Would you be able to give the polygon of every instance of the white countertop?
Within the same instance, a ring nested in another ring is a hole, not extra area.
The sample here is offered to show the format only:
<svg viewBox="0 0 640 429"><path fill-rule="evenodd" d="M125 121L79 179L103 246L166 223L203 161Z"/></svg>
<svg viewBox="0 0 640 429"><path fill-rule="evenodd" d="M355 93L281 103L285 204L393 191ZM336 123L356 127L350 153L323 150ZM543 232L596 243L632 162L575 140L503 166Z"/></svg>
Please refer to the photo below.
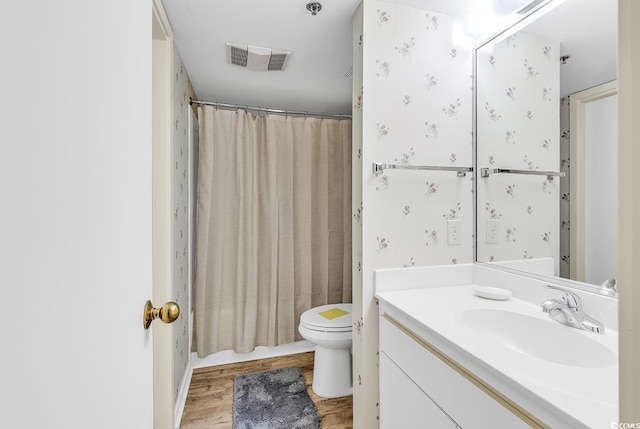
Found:
<svg viewBox="0 0 640 429"><path fill-rule="evenodd" d="M541 310L541 306L513 297L505 302L480 298L473 293L473 285L463 285L377 293L381 311L387 313L494 388L554 428L561 427L609 428L618 418L618 360L604 367L586 367L572 366L541 359L508 347L492 335L480 335L462 319L461 314L468 310L479 309L504 310L530 316L555 325L560 329L573 329L577 335L584 335L606 347L617 356L618 344L618 333L610 328L603 334L597 334L569 327L551 319Z"/></svg>

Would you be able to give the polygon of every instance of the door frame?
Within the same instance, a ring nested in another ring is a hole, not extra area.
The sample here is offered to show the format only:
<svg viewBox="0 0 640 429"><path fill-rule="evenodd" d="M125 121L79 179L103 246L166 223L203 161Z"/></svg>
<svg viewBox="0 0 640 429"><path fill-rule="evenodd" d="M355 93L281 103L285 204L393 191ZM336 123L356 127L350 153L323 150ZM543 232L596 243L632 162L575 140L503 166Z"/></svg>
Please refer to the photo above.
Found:
<svg viewBox="0 0 640 429"><path fill-rule="evenodd" d="M585 248L586 235L585 230L585 157L586 125L585 116L587 103L618 94L618 86L617 81L611 81L570 95L570 234L570 278L579 281L585 281L585 269L586 265Z"/></svg>
<svg viewBox="0 0 640 429"><path fill-rule="evenodd" d="M152 197L153 285L152 301L157 308L167 301L173 301L172 274L172 180L171 163L172 157L171 144L172 140L171 125L173 83L172 74L173 52L173 34L160 0L153 0L152 21L153 25L152 34L153 55L152 80ZM172 326L156 322L153 326L153 393L154 429L174 429L173 365Z"/></svg>

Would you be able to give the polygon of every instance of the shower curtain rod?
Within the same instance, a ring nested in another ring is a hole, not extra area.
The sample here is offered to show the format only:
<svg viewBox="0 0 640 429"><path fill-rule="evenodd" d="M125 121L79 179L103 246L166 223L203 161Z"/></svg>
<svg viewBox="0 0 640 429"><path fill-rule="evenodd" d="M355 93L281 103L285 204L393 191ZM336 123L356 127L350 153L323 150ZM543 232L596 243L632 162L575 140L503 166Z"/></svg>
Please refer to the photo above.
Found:
<svg viewBox="0 0 640 429"><path fill-rule="evenodd" d="M304 111L284 110L259 107L255 107L244 105L205 101L201 100L197 100L190 98L190 104L207 105L229 109L243 109L248 111L252 111L270 113L311 117L345 119L351 119L352 115L338 114L316 113Z"/></svg>

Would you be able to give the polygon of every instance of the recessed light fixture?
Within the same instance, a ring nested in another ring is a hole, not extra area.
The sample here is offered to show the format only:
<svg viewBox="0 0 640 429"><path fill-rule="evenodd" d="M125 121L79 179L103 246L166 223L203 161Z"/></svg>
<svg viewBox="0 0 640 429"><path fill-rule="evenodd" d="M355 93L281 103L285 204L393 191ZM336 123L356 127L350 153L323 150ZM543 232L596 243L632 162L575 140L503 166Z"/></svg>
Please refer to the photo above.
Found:
<svg viewBox="0 0 640 429"><path fill-rule="evenodd" d="M532 1L517 12L520 15L524 15L526 14L545 1L546 0L536 0Z"/></svg>
<svg viewBox="0 0 640 429"><path fill-rule="evenodd" d="M473 2L473 9L470 15L465 18L464 25L464 33L469 37L475 38L481 36L485 36L504 27L507 23L511 16L516 15L521 17L527 14L541 5L558 0L477 0Z"/></svg>

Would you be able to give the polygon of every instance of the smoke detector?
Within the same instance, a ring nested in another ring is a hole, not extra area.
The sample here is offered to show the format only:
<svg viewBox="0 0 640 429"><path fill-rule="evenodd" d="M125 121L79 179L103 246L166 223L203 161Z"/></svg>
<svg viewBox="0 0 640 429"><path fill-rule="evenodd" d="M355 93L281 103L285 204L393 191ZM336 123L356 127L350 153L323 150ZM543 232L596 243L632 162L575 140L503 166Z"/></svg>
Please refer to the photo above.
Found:
<svg viewBox="0 0 640 429"><path fill-rule="evenodd" d="M313 16L317 15L317 14L322 8L322 4L318 2L311 2L306 5L307 10L309 10Z"/></svg>
<svg viewBox="0 0 640 429"><path fill-rule="evenodd" d="M244 67L256 71L279 71L284 70L288 57L293 52L284 50L277 50L265 47L228 42L226 42L227 60L228 63Z"/></svg>

